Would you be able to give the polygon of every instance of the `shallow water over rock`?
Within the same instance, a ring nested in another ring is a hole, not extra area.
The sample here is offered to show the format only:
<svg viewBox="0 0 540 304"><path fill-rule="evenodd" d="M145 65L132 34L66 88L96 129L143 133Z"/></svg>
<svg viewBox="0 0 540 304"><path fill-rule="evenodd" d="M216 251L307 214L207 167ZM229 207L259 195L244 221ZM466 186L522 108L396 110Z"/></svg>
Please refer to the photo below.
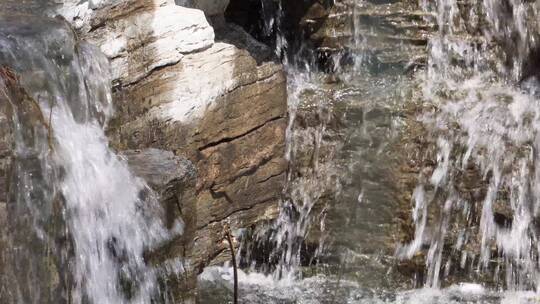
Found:
<svg viewBox="0 0 540 304"><path fill-rule="evenodd" d="M538 287L538 171L537 158L538 80L535 75L539 1L441 1L343 1L325 6L313 3L301 23L310 40L295 54L293 46L299 42L277 43L278 53L287 52L291 122L288 133L291 168L280 220L262 235L268 236L274 249L268 260L254 258L251 271L273 272L274 279L296 279L297 295L285 287L251 288L245 285L245 297L260 294L259 302L268 297L277 303L417 303L527 303L536 301L535 291ZM354 282L359 301L352 298L327 299L324 292L342 294L350 287L336 286L336 281ZM266 24L282 24L288 14L282 4ZM290 34L275 26L277 41L291 39ZM274 262L277 266L263 267Z"/></svg>

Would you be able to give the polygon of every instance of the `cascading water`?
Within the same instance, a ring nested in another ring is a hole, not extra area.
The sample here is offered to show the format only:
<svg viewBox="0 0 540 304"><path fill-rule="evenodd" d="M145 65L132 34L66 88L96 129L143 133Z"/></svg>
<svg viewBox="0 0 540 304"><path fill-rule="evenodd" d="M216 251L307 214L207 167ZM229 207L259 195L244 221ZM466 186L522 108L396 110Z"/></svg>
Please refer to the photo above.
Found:
<svg viewBox="0 0 540 304"><path fill-rule="evenodd" d="M361 214L360 207L377 209L380 202L392 199L391 182L374 175L373 166L363 163L355 158L365 158L376 163L377 169L392 174L385 163L394 161L384 156L394 140L396 126L391 108L395 106L406 90L402 77L393 75L374 76L369 75L374 63L369 45L363 35L367 30L362 28L359 11L363 9L359 0L344 4L336 3L350 10L348 17L350 37L346 39L347 51L341 51L328 55L327 62L321 64L321 55L293 34L285 32L286 19L291 17L283 12L288 3L277 1L275 14L263 14L269 19L265 24L265 33L272 25L275 37L276 54L282 58L288 74L289 116L286 157L290 165L279 218L270 228L266 227L258 236L258 240L269 240L273 249L269 260L276 265L272 277L289 281L302 278L303 266L316 263L319 259L333 259L336 254L342 265L347 262L358 244L345 244L343 230L350 229L363 234L377 225L384 231L390 228L385 224L379 224L387 220L385 213L378 221ZM362 220L369 222L359 229L352 227ZM365 242L365 236L360 236L357 242ZM330 223L333 231L326 231L326 226ZM372 97L367 103L363 95ZM374 249L374 245L358 245ZM381 193L382 188L390 193Z"/></svg>
<svg viewBox="0 0 540 304"><path fill-rule="evenodd" d="M305 33L288 33L282 28L277 29L278 52L285 60L289 81L290 124L288 132L289 184L278 221L258 237L274 246L266 263L278 265L274 277L296 278L293 292L252 272L244 277L246 293L260 293L260 297L249 298L256 304L269 300L308 303L531 303L536 295L525 293L515 295L505 291L537 290L539 286L538 207L538 97L539 1L500 1L485 0L469 1L380 1L358 0L353 1L329 1L336 11L320 24L322 0L312 6L313 19L306 18L299 21L315 28L308 39L320 39L323 46L312 57L306 56L307 46L298 47L291 40ZM279 9L266 27L286 24L290 16ZM332 49L332 42L349 37L343 49ZM321 263L315 267L304 258L314 256ZM326 74L314 66L322 58ZM317 250L307 248L320 240L323 244ZM334 34L323 27L334 22ZM400 292L416 286L427 288ZM317 230L317 219L324 219Z"/></svg>
<svg viewBox="0 0 540 304"><path fill-rule="evenodd" d="M300 268L303 262L306 248L304 241L308 233L314 224L314 218L319 218L321 226L324 222L325 210L313 210L317 202L331 189L335 189L339 187L335 165L331 162L320 162L324 158L332 158L331 155L321 155L326 144L327 124L331 115L328 103L315 101L310 104L303 103L307 95L315 96L319 94L324 94L324 90L317 87L317 75L311 72L311 58L305 59L293 56L289 52L290 46L283 28L286 17L283 10L284 3L280 1L261 1L262 16L264 17L263 32L265 36L274 36L274 44L276 56L282 59L288 75L288 86L289 121L286 137L287 143L285 156L291 167L287 175L287 186L283 193L285 198L281 203L279 216L275 223L256 232L257 242L270 242L270 249L271 270L273 278L284 282L290 282L302 277ZM310 111L317 112L318 122L313 122L305 128L296 128L298 111L303 107L311 107ZM254 248L248 247L247 251L249 261L249 252ZM320 230L324 235L324 227L320 226ZM312 157L307 166L307 157ZM269 265L263 265L265 269Z"/></svg>
<svg viewBox="0 0 540 304"><path fill-rule="evenodd" d="M131 173L125 161L109 149L104 129L112 112L108 60L91 46L78 42L68 25L61 21L32 16L29 22L22 21L29 16L0 16L0 64L14 70L14 77L20 77L21 86L38 105L46 131L28 133L29 121L17 121L26 118L19 115L12 119L16 146L14 151L16 169L14 177L16 181L11 192L15 194L11 217L22 216L15 210L29 210L34 234L52 251L61 249L65 250L62 262L65 268L60 274L68 273L67 277L62 279L64 292L57 296L42 296L48 292L36 288L55 282L39 282L33 290L31 281L25 279L31 269L23 265L13 267L14 276L24 278L4 285L7 289L2 295L2 303L112 303L148 303L159 298L156 282L157 270L146 263L144 255L156 245L170 236L181 232L181 222L173 232L165 229L160 220L161 216L155 195L142 180ZM0 91L11 105L17 105L18 101L10 94L18 84L3 82ZM58 231L51 231L46 224L53 221L65 222L64 235L68 240L58 243ZM15 247L27 251L28 263L36 260L40 252L22 248L17 238L17 231L12 231ZM14 258L23 260L19 252L13 251Z"/></svg>
<svg viewBox="0 0 540 304"><path fill-rule="evenodd" d="M453 268L463 268L467 265L481 272L486 272L504 287L515 290L540 288L538 274L538 231L536 227L538 212L538 93L538 80L527 66L537 47L539 8L538 2L507 1L474 1L472 9L455 1L423 2L424 8L434 11L439 27L438 33L431 39L427 71L422 82L422 99L437 108L421 118L437 146L436 167L421 174L414 196L415 205L413 216L416 226L415 241L397 251L403 257L412 258L427 242L430 246L426 256L428 271L426 285L439 288L442 278ZM464 190L463 178L468 170L476 171L483 184L478 186L481 193L472 197ZM454 249L446 248L449 239L453 239ZM433 212L440 214L435 220Z"/></svg>

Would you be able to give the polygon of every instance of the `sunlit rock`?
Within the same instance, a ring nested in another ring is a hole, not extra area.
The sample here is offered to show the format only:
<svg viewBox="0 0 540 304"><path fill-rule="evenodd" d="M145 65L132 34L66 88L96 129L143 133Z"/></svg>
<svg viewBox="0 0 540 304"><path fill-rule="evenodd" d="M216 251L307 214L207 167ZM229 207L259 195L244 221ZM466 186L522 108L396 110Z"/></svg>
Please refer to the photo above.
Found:
<svg viewBox="0 0 540 304"><path fill-rule="evenodd" d="M157 68L178 63L185 54L201 51L211 46L214 42L214 33L202 11L171 5L137 12L124 18L105 21L104 25L94 30L87 35L87 39L100 47L105 54L110 58L112 67L114 80L127 85L140 80Z"/></svg>

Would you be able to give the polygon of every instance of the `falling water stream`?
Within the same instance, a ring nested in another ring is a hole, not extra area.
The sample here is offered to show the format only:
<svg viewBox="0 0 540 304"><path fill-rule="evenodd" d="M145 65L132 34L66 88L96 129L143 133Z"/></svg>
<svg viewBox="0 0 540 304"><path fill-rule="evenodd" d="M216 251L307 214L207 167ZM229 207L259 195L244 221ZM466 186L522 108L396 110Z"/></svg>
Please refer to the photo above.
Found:
<svg viewBox="0 0 540 304"><path fill-rule="evenodd" d="M540 282L538 233L539 191L538 145L539 109L538 49L540 1L457 1L453 0L419 1L415 25L434 24L434 31L428 36L426 64L411 61L401 66L385 67L372 59L376 43L371 37L377 29L366 27L363 13L377 3L381 14L398 1L372 1L356 0L334 5L349 5L352 33L346 56L353 59L343 65L343 51L332 55L333 70L322 72L302 52L300 57L284 56L289 78L289 108L288 153L291 167L280 219L269 229L274 251L268 261L277 261L277 267L257 267L256 262L241 278L247 303L535 303ZM414 156L417 161L410 200L404 199L402 160ZM201 279L211 288L227 290L227 284L219 279L231 277L230 268L206 270ZM395 217L409 218L412 229L405 238L398 236L404 231ZM277 27L277 54L291 51ZM266 26L278 23L283 14L279 9ZM406 53L406 46L395 43L393 51ZM403 272L403 265L412 265L414 276ZM410 215L404 216L397 212L401 207ZM226 299L227 292L222 292L221 301Z"/></svg>
<svg viewBox="0 0 540 304"><path fill-rule="evenodd" d="M63 21L32 16L31 22L25 21L26 15L0 16L0 66L8 67L13 79L18 78L24 91L38 108L34 117L17 113L13 118L13 131L15 138L14 158L16 182L13 187L16 198L11 208L20 209L11 213L13 229L18 229L18 217L25 218L24 212L30 212L33 222L32 229L22 232L27 234L18 239L17 232L13 232L13 258L20 262L12 264L13 279L4 285L10 287L1 295L3 303L41 303L45 301L77 303L149 303L158 296L156 286L156 271L144 261L144 253L174 233L181 233L180 222L175 231L169 231L162 226L156 198L146 184L131 173L126 162L109 149L104 129L112 114L109 69L108 60L92 46L77 42L73 32ZM61 261L47 262L50 269L60 268L57 275L69 274L58 283L58 278L32 278L33 273L38 273L39 261L44 254L51 255L60 252ZM0 92L4 95L2 100L11 104L15 110L20 106L16 97L18 83L0 83ZM33 236L36 244L43 243L43 248L24 248L24 239ZM49 226L62 227L65 239L60 242ZM59 294L46 294L45 288ZM31 121L29 117L43 119Z"/></svg>
<svg viewBox="0 0 540 304"><path fill-rule="evenodd" d="M439 1L438 8L439 34L431 40L428 68L422 87L422 98L438 109L424 114L421 120L429 129L437 144L437 165L420 176L420 182L414 193L414 216L416 231L414 241L399 250L399 256L411 258L424 244L429 243L429 250L426 259L428 270L426 285L433 287L440 287L441 272L450 270L452 259L443 254L447 238L455 238L455 250L461 254L461 267L472 262L476 271L493 272L494 280L509 290L538 289L538 256L536 219L538 212L538 170L536 161L538 156L538 80L527 65L537 46L538 24L538 3L515 1L503 4L498 1L484 1L474 13L488 25L478 37L471 37L468 41L459 37L466 34L465 25L475 15L460 19L459 5L450 1ZM466 170L475 170L485 184L485 192L471 200L459 185ZM429 212L440 212L438 223L430 223ZM455 213L462 213L466 220L461 223ZM453 236L452 225L456 225L460 232ZM470 243L475 243L481 247L471 251Z"/></svg>

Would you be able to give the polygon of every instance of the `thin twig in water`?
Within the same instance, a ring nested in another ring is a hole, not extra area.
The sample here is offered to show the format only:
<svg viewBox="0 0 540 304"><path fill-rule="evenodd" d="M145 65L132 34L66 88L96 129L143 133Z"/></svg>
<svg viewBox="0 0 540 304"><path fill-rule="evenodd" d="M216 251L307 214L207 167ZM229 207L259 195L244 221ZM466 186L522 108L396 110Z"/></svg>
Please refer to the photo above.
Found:
<svg viewBox="0 0 540 304"><path fill-rule="evenodd" d="M234 297L233 304L238 304L238 280L237 267L235 253L230 227L227 224L225 227L225 235L227 239L229 246L233 268L234 289L234 293L233 295Z"/></svg>
<svg viewBox="0 0 540 304"><path fill-rule="evenodd" d="M348 258L349 250L345 251L345 255L340 265L336 287L334 291L332 303L338 303L337 298L341 283L342 277L343 277L345 268Z"/></svg>
<svg viewBox="0 0 540 304"><path fill-rule="evenodd" d="M48 127L48 142L50 150L48 151L52 151L53 143L52 124L52 118L54 106L56 104L52 103L50 105L50 109Z"/></svg>

